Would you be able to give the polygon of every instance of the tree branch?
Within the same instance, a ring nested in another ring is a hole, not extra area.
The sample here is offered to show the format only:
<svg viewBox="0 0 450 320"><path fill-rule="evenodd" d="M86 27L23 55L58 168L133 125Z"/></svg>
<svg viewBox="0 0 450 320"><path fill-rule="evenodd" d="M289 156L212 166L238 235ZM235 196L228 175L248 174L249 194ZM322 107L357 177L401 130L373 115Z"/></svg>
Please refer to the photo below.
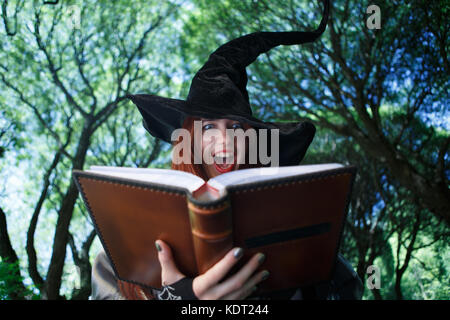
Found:
<svg viewBox="0 0 450 320"><path fill-rule="evenodd" d="M20 100L26 105L31 108L31 109L43 127L47 129L50 134L56 141L61 151L65 156L71 160L73 160L73 156L68 153L63 147L65 144L60 139L57 133L53 131L46 120L42 118L41 114L37 107L28 100L21 91L8 80L6 78L3 73L0 73L0 77L3 83L17 94ZM0 65L0 67L4 67Z"/></svg>
<svg viewBox="0 0 450 320"><path fill-rule="evenodd" d="M27 291L23 283L20 279L22 279L20 272L19 265L19 259L11 243L7 229L7 225L6 214L0 206L0 256L5 263L14 264L18 267L14 269L13 274L13 279L6 281L5 285L12 285L18 289L10 293L12 299L22 300L26 291Z"/></svg>
<svg viewBox="0 0 450 320"><path fill-rule="evenodd" d="M14 17L14 28L13 32L10 28L7 13L8 0L3 0L2 7L2 18L4 25L6 33L9 36L13 36L17 33L18 27L17 16L19 11L23 8L24 4L24 0L19 0L16 4L13 17Z"/></svg>
<svg viewBox="0 0 450 320"><path fill-rule="evenodd" d="M40 32L40 12L35 10L35 19L34 30L33 34L39 49L45 56L47 61L47 65L53 80L56 86L62 91L66 98L69 104L77 110L85 117L88 115L83 109L75 100L63 83L59 77L58 70L62 67L56 68L50 54L47 50L45 45L43 44L42 39Z"/></svg>
<svg viewBox="0 0 450 320"><path fill-rule="evenodd" d="M91 112L93 112L97 105L97 99L94 90L87 77L83 69L83 67L86 63L84 50L86 42L95 34L92 33L86 37L81 39L81 43L78 49L75 42L75 29L72 35L72 47L74 52L74 56L77 66L77 68L83 82L88 89L90 95L92 99Z"/></svg>
<svg viewBox="0 0 450 320"><path fill-rule="evenodd" d="M39 289L44 285L44 281L39 272L37 268L37 260L36 251L34 245L34 236L42 206L47 196L48 191L50 184L50 177L52 173L58 164L60 160L62 154L62 150L66 148L70 141L70 139L72 132L70 128L66 142L56 153L52 162L50 166L45 173L43 178L44 184L42 188L41 194L33 212L32 216L27 233L27 237L26 248L28 259L28 272L34 283Z"/></svg>

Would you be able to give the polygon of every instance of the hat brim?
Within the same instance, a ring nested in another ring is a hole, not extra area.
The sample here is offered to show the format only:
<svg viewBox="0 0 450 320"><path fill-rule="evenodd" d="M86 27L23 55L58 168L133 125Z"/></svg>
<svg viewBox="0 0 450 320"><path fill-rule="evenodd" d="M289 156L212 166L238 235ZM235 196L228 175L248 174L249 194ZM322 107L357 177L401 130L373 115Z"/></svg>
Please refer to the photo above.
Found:
<svg viewBox="0 0 450 320"><path fill-rule="evenodd" d="M315 126L311 123L307 121L295 122L265 122L247 114L232 113L221 112L221 110L213 109L208 106L193 106L184 100L175 99L146 94L126 95L138 108L143 118L143 124L145 128L150 134L167 142L172 143L171 137L174 130L182 127L184 119L189 116L212 119L230 119L240 121L247 123L256 129L279 129L279 165L283 166L298 165L304 156L315 135Z"/></svg>

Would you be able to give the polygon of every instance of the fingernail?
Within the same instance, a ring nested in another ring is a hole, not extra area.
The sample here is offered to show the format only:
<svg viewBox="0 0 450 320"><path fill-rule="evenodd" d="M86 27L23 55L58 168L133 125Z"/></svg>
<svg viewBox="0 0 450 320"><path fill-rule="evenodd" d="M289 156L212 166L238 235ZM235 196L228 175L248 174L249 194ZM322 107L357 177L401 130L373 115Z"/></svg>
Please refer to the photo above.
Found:
<svg viewBox="0 0 450 320"><path fill-rule="evenodd" d="M262 277L261 280L265 280L269 277L270 273L270 272L266 270L262 273Z"/></svg>
<svg viewBox="0 0 450 320"><path fill-rule="evenodd" d="M243 255L243 249L241 248L237 248L234 252L234 254L233 252L235 258L238 259Z"/></svg>
<svg viewBox="0 0 450 320"><path fill-rule="evenodd" d="M266 256L262 253L260 253L258 259L258 263L261 264L265 261Z"/></svg>
<svg viewBox="0 0 450 320"><path fill-rule="evenodd" d="M156 242L155 241L155 245L158 252L161 252L162 250L161 246Z"/></svg>

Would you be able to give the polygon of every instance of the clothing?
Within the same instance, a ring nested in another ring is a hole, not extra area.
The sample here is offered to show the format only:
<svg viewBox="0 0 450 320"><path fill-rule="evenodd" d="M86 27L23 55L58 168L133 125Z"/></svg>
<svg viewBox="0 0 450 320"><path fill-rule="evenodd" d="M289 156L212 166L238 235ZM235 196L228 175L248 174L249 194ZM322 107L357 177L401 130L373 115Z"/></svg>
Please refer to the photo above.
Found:
<svg viewBox="0 0 450 320"><path fill-rule="evenodd" d="M181 127L188 116L211 119L231 119L249 124L253 128L257 130L262 129L274 134L278 142L278 149L279 157L276 165L283 166L294 166L300 163L313 139L316 130L312 123L298 119L291 122L267 122L254 117L247 89L248 78L246 68L251 64L262 54L281 45L298 45L313 42L323 34L327 25L330 7L330 0L323 0L323 16L318 28L313 31L263 32L256 32L239 37L225 43L210 55L208 60L193 77L187 98L183 100L164 97L152 94L129 94L125 96L132 101L137 107L142 116L144 128L153 136L169 143L173 142L172 137L173 131Z"/></svg>
<svg viewBox="0 0 450 320"><path fill-rule="evenodd" d="M90 300L126 300L121 294L118 287L117 279L114 274L112 267L105 252L101 251L97 256L94 262L92 269L92 280L91 285L92 289L91 293Z"/></svg>
<svg viewBox="0 0 450 320"><path fill-rule="evenodd" d="M290 290L276 294L277 295L269 294L257 297L251 299L284 299L295 300L308 299L331 300L357 300L361 299L363 291L363 284L347 260L338 253L336 268L332 279L329 283L318 285L312 287ZM123 300L125 299L121 294L111 265L105 252L101 251L96 258L92 270L92 293L90 299L95 300ZM159 292L154 289L153 295L157 297Z"/></svg>

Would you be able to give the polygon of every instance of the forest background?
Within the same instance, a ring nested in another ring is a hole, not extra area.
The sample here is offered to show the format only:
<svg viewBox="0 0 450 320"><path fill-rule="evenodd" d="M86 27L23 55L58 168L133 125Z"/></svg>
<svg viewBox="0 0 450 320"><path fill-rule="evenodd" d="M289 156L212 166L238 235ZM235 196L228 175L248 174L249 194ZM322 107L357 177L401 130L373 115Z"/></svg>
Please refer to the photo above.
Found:
<svg viewBox="0 0 450 320"><path fill-rule="evenodd" d="M125 97L127 93L148 93L185 100L193 76L218 46L244 34L259 31L314 30L319 24L322 7L318 1L294 0L261 0L79 1L4 0L1 5L0 28L0 299L87 299L91 291L91 265L101 246L71 176L71 170L98 165L169 168L171 146L145 133L137 108ZM313 121L318 131L303 163L339 162L358 165L358 172L340 251L351 263L364 283L364 299L448 299L450 278L449 224L450 220L449 161L450 130L449 89L449 1L415 1L379 0L363 1L335 0L325 34L315 43L298 46L278 47L263 55L248 68L250 101L255 116L265 121ZM380 7L380 29L369 29L367 9L371 4ZM376 266L380 273L379 288L368 288L371 278L370 266Z"/></svg>

